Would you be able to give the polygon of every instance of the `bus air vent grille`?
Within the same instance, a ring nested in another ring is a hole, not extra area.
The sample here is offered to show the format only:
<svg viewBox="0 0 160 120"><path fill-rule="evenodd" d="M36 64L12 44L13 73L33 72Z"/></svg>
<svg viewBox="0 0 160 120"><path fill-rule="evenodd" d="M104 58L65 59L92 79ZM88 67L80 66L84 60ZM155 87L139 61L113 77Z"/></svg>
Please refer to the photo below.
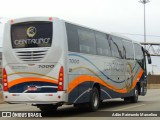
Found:
<svg viewBox="0 0 160 120"><path fill-rule="evenodd" d="M45 56L47 52L47 50L43 50L45 51L20 51L16 52L16 53L20 60L21 59L23 61L30 61L28 62L35 61L41 61Z"/></svg>

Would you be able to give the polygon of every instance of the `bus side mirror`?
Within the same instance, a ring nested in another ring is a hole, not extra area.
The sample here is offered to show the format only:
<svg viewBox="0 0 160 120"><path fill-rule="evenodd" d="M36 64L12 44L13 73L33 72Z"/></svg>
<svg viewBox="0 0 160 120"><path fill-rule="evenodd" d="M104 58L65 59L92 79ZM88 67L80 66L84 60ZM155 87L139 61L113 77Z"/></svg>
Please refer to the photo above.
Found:
<svg viewBox="0 0 160 120"><path fill-rule="evenodd" d="M148 64L151 64L152 63L151 58L151 57L152 56L148 55L147 54Z"/></svg>

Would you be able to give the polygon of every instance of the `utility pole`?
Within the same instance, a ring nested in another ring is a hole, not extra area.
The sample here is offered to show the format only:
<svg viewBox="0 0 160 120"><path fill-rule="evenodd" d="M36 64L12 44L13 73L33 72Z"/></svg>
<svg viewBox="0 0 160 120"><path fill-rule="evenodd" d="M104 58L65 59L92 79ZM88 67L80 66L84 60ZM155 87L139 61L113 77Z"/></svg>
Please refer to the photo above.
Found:
<svg viewBox="0 0 160 120"><path fill-rule="evenodd" d="M140 0L139 2L143 4L144 4L144 44L146 41L146 19L145 6L146 3L151 2L148 0ZM146 49L146 46L145 47Z"/></svg>

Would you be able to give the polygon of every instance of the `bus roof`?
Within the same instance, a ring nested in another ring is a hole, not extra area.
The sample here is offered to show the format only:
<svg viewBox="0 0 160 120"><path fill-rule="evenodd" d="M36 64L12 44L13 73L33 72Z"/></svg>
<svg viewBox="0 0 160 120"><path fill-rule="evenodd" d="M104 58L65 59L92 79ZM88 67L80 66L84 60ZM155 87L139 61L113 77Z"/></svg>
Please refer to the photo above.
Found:
<svg viewBox="0 0 160 120"><path fill-rule="evenodd" d="M140 42L133 40L128 37L121 35L117 33L112 32L108 33L110 32L107 32L97 29L90 27L89 27L75 23L69 21L63 20L65 22L79 26L87 28L93 30L97 31L111 35L122 38L128 41L130 41L134 43L136 43L140 45L141 45Z"/></svg>
<svg viewBox="0 0 160 120"><path fill-rule="evenodd" d="M128 37L121 35L117 33L107 32L97 29L90 27L88 27L84 25L82 25L68 21L55 17L26 17L24 18L20 18L12 19L16 22L15 23L29 20L35 20L33 21L38 20L48 20L46 19L50 20L50 18L52 18L54 21L54 19L63 21L64 22L65 22L79 26L87 28L93 30L108 34L122 38L128 41L133 41L131 42L136 43L140 45L141 45L140 42L135 41L131 39Z"/></svg>

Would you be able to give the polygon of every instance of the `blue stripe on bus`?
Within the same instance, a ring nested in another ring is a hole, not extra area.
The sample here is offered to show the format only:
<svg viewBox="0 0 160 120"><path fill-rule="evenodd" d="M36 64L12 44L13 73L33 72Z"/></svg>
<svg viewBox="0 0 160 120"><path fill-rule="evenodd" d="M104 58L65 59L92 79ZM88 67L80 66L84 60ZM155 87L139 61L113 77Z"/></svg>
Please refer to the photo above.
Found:
<svg viewBox="0 0 160 120"><path fill-rule="evenodd" d="M53 86L57 87L57 84L45 82L36 81L32 81L30 82L25 82L15 85L10 88L9 89L9 93L22 93L27 90L28 85L29 86L33 86L42 87L42 88L39 88L35 91L28 91L24 93L48 93L57 92L57 88L52 88L48 86ZM45 87L43 88L43 86L47 86Z"/></svg>
<svg viewBox="0 0 160 120"><path fill-rule="evenodd" d="M83 56L82 56L78 54L67 54L70 56L76 56L84 59L94 66L98 71L102 74L109 80L116 83L122 83L126 81L124 80L120 81L116 81L110 78L104 73L94 64L89 60ZM132 68L134 69L136 65L135 63L135 66Z"/></svg>

